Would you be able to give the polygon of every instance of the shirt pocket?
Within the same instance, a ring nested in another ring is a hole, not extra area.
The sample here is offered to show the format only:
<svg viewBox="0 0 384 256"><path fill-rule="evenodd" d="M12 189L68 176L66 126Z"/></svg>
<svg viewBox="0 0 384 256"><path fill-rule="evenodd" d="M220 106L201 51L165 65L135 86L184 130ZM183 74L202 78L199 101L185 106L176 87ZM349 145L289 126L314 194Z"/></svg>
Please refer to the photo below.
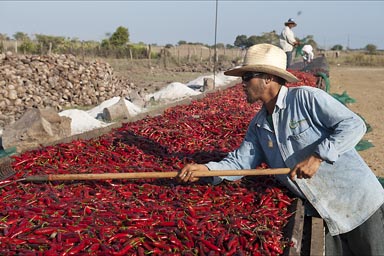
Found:
<svg viewBox="0 0 384 256"><path fill-rule="evenodd" d="M312 144L318 139L314 130L314 129L309 126L305 129L296 134L293 134L288 137L288 139L291 143L291 145L294 151L301 150L307 148L309 144L310 145Z"/></svg>

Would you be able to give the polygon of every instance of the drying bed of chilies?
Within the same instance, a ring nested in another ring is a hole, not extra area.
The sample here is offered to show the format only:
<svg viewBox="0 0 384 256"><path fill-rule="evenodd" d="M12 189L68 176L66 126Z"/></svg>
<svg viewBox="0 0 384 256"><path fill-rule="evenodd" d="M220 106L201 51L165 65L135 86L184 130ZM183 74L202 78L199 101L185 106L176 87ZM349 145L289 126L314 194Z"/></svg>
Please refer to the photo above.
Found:
<svg viewBox="0 0 384 256"><path fill-rule="evenodd" d="M186 184L180 183L175 179L104 180L96 181L54 181L41 183L25 182L9 183L0 189L0 255L281 255L292 243L289 238L284 236L283 229L292 214L288 209L294 198L270 177L260 176L256 178L246 178L233 182L224 182L215 186L203 182ZM86 140L80 139L28 151L13 157L12 167L17 172L11 181L30 175L82 173L151 172L179 171L186 163L203 163L220 160L230 151L240 145L250 120L260 108L260 104L250 105L246 103L241 83L230 88L212 93L187 105L170 108L160 115L125 124L97 138ZM309 85L315 86L315 78L308 74L295 71L295 74ZM2 181L1 186L10 181Z"/></svg>

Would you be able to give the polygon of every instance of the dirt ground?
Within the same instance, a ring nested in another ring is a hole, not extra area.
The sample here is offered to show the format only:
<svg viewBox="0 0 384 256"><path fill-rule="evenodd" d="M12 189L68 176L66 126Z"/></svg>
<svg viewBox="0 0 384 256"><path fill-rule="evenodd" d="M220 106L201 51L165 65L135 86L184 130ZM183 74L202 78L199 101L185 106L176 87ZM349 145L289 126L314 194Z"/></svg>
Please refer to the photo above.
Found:
<svg viewBox="0 0 384 256"><path fill-rule="evenodd" d="M357 101L354 103L348 104L348 107L356 113L360 114L372 128L371 132L365 133L367 134L363 138L369 141L375 146L359 152L364 159L377 176L384 177L384 138L383 134L384 130L384 115L382 111L384 110L383 102L384 96L384 68L371 67L354 67L330 66L330 79L331 85L330 92L340 94L345 91L350 97Z"/></svg>

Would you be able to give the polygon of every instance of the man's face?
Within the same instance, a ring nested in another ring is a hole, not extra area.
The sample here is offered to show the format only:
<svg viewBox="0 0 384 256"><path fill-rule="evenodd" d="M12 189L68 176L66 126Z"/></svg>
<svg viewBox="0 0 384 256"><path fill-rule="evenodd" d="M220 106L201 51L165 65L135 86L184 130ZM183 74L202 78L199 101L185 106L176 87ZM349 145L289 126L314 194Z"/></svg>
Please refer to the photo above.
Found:
<svg viewBox="0 0 384 256"><path fill-rule="evenodd" d="M265 82L263 78L262 77L263 73L247 72L242 77L243 88L247 98L247 102L251 104L256 102L261 99L262 94L263 95L265 87Z"/></svg>

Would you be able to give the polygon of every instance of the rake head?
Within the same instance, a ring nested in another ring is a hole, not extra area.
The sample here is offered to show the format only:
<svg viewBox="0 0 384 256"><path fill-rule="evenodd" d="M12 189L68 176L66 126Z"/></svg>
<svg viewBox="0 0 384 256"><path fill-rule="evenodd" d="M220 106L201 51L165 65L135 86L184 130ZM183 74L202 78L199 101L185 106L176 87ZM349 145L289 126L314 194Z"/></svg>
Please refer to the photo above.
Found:
<svg viewBox="0 0 384 256"><path fill-rule="evenodd" d="M11 165L11 161L5 161L7 162L0 163L0 181L6 180L7 179L12 176L16 174L16 173L13 169Z"/></svg>

